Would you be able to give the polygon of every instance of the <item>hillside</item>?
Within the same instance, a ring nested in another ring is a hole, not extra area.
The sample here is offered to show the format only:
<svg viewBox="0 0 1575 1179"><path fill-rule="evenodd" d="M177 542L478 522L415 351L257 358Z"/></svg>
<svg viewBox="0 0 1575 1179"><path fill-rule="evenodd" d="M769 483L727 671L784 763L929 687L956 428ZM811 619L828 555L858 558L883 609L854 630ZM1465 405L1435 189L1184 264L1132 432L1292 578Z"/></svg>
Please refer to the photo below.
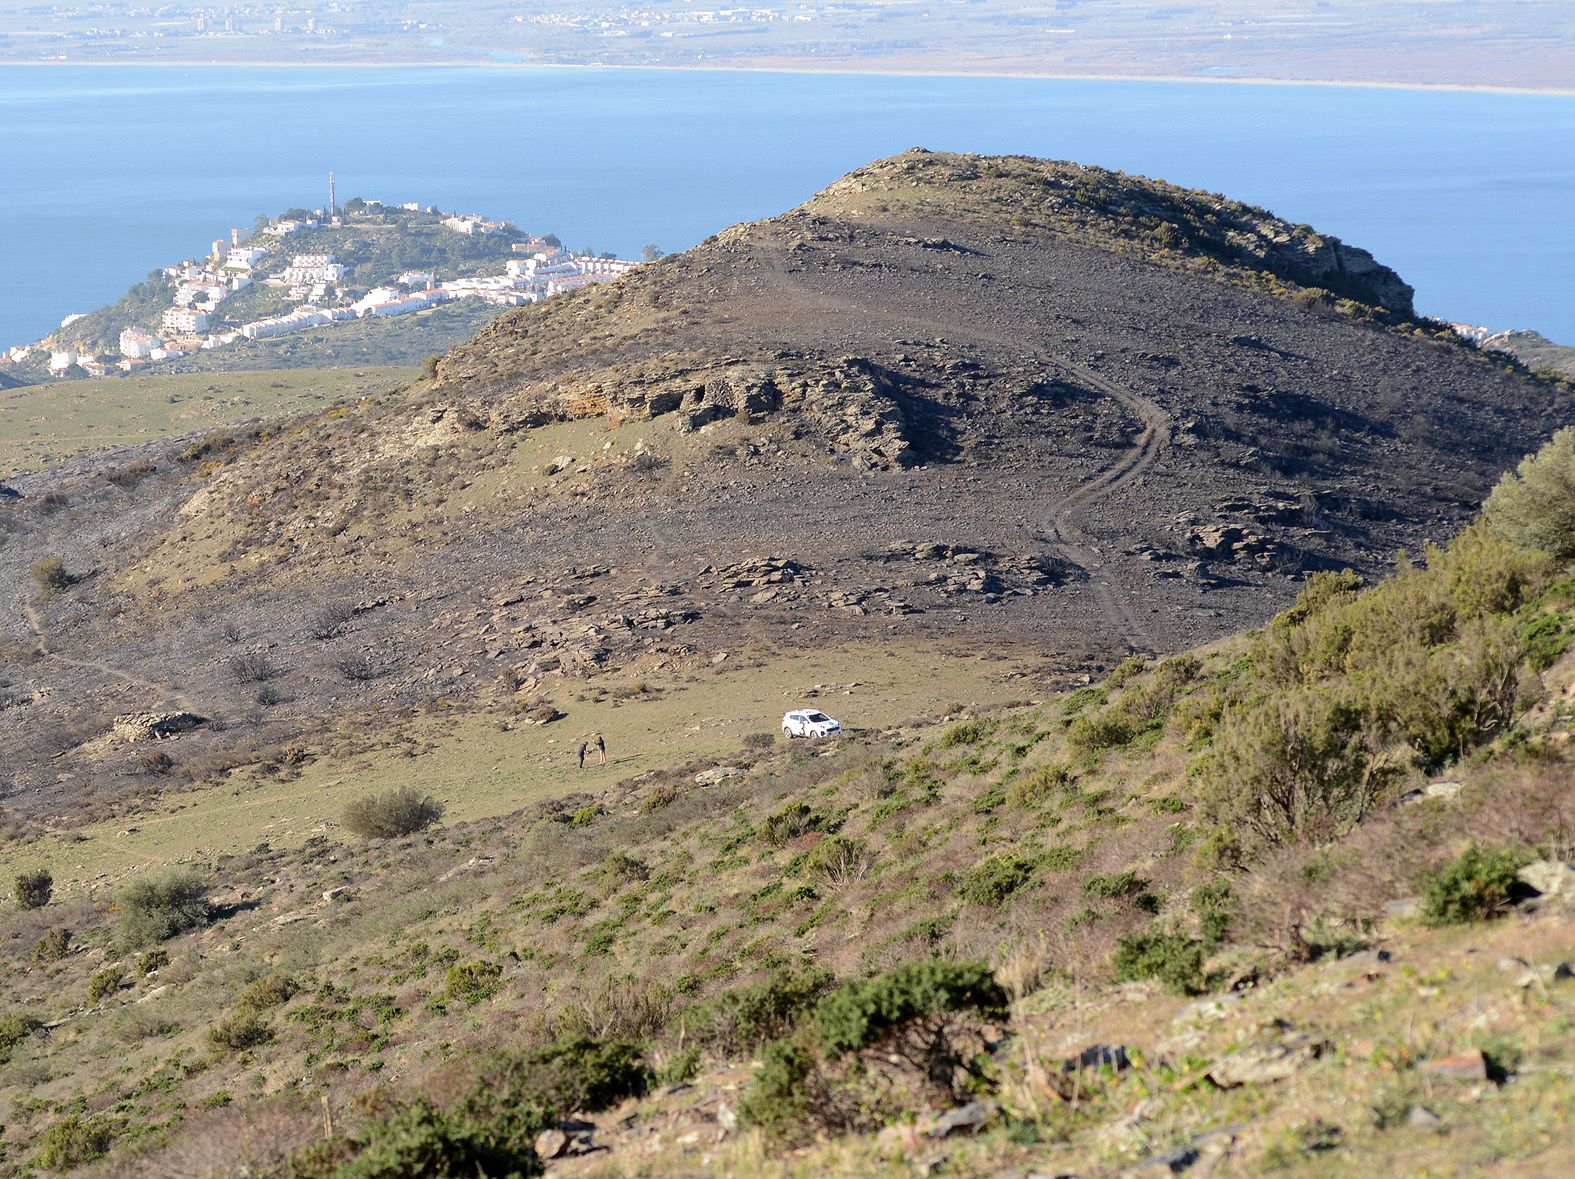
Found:
<svg viewBox="0 0 1575 1179"><path fill-rule="evenodd" d="M1569 432L1522 495L1498 494L1483 525L1363 592L1345 574L1320 577L1271 626L1194 653L1126 661L1105 681L1040 702L895 723L815 747L760 735L696 760L670 730L661 769L593 768L539 803L500 817L365 841L347 830L373 746L303 745L285 778L337 761L330 782L296 776L309 812L235 855L191 846L119 880L84 876L71 861L126 843L108 830L7 848L6 873L49 864L55 894L31 910L8 909L0 963L10 996L0 1077L15 1110L0 1174L32 1165L99 1175L228 1174L284 1176L549 1175L1065 1174L1345 1174L1559 1174L1575 1161L1563 1124L1571 1101L1575 868L1566 864L1575 691L1575 534L1544 530L1571 505L1547 498L1575 451ZM405 755L404 783L439 783L459 752L436 718L384 738ZM193 799L176 795L137 821L180 824ZM267 784L233 776L225 792L246 801Z"/></svg>
<svg viewBox="0 0 1575 1179"><path fill-rule="evenodd" d="M24 474L0 500L0 741L7 752L0 878L16 885L0 916L0 1089L7 1109L0 1173L266 1175L286 1179L553 1173L590 1175L1000 1173L1307 1173L1559 1173L1569 1165L1570 866L1575 431L1498 481L1570 418L1569 386L1480 354L1412 313L1404 282L1360 250L1223 198L1070 164L911 153L861 169L782 217L735 227L688 253L506 315L412 381L279 390L277 413ZM848 727L824 743L778 738L783 711L812 703ZM140 407L152 434L182 408Z"/></svg>
<svg viewBox="0 0 1575 1179"><path fill-rule="evenodd" d="M295 741L333 716L508 694L529 705L585 678L689 669L738 646L808 652L872 639L996 652L1069 678L1137 651L1179 650L1257 622L1291 600L1307 571L1348 566L1367 572L1460 526L1500 471L1545 438L1567 409L1568 387L1496 365L1408 317L1408 288L1363 252L1219 198L1073 165L910 153L859 171L791 214L732 229L687 254L505 316L409 388L153 455L134 486L92 475L21 480L0 562L14 648L13 693L50 704L0 712L12 748L10 805L37 814L140 793L149 783L128 752L87 744L125 712L186 710L222 721L187 737L189 775ZM37 604L30 566L53 554L78 582Z"/></svg>

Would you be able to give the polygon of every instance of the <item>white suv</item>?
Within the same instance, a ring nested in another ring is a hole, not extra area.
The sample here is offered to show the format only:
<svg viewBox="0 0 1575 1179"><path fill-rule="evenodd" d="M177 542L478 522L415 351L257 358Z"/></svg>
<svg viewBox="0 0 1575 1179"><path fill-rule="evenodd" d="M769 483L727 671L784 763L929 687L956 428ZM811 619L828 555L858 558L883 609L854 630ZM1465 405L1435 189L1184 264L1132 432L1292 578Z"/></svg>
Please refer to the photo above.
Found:
<svg viewBox="0 0 1575 1179"><path fill-rule="evenodd" d="M838 721L817 710L810 709L788 712L782 720L782 731L787 738L801 737L824 737L841 731L842 727Z"/></svg>

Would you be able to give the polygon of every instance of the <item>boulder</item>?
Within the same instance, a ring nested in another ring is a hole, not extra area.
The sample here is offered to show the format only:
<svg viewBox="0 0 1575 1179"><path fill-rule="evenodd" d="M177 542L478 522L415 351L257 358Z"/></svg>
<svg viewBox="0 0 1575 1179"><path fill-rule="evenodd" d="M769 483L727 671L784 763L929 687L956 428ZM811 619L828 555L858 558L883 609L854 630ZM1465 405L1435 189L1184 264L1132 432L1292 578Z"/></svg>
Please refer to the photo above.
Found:
<svg viewBox="0 0 1575 1179"><path fill-rule="evenodd" d="M1328 1046L1322 1041L1306 1035L1287 1037L1277 1044L1251 1047L1223 1058L1210 1067L1205 1076L1219 1088L1232 1088L1247 1084L1265 1084L1287 1079L1318 1058Z"/></svg>
<svg viewBox="0 0 1575 1179"><path fill-rule="evenodd" d="M745 772L741 767L729 766L724 765L711 768L696 774L694 778L695 784L701 786L714 786L733 777L740 775Z"/></svg>
<svg viewBox="0 0 1575 1179"><path fill-rule="evenodd" d="M1419 1071L1428 1076L1443 1080L1463 1082L1486 1082L1489 1078L1488 1061L1480 1050L1472 1049L1425 1061L1418 1066Z"/></svg>
<svg viewBox="0 0 1575 1179"><path fill-rule="evenodd" d="M1575 900L1575 868L1566 862L1555 860L1542 860L1526 865L1517 874L1519 880L1540 895L1553 896Z"/></svg>

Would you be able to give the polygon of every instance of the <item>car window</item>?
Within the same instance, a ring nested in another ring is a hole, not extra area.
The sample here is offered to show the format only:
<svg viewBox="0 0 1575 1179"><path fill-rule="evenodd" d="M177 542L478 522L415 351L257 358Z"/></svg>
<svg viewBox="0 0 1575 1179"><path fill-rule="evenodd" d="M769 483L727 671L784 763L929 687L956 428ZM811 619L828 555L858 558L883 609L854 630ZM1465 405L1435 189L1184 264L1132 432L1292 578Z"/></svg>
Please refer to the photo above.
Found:
<svg viewBox="0 0 1575 1179"><path fill-rule="evenodd" d="M812 723L820 723L831 719L823 713L816 712L808 714L808 719Z"/></svg>

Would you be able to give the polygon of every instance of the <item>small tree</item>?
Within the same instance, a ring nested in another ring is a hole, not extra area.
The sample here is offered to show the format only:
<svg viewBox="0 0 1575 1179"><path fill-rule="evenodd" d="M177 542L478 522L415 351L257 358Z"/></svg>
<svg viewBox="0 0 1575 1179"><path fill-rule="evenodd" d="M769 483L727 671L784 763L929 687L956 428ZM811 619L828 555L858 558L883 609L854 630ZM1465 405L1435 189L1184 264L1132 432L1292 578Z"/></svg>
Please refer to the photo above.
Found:
<svg viewBox="0 0 1575 1179"><path fill-rule="evenodd" d="M31 910L41 908L48 904L52 895L52 875L47 868L41 867L33 871L20 873L15 877L14 894L19 907Z"/></svg>
<svg viewBox="0 0 1575 1179"><path fill-rule="evenodd" d="M641 254L642 261L648 263L656 261L664 256L664 252L656 244L647 244L642 247Z"/></svg>
<svg viewBox="0 0 1575 1179"><path fill-rule="evenodd" d="M1575 426L1559 430L1547 444L1502 478L1484 505L1484 516L1490 529L1509 542L1546 552L1562 561L1575 560Z"/></svg>
<svg viewBox="0 0 1575 1179"><path fill-rule="evenodd" d="M205 924L211 917L206 885L199 876L189 871L174 871L161 876L133 880L118 895L116 903L120 916L122 938L128 945L137 946L165 940L183 931Z"/></svg>
<svg viewBox="0 0 1575 1179"><path fill-rule="evenodd" d="M410 786L401 786L382 793L369 795L355 800L346 806L342 819L345 828L363 839L393 838L423 830L440 820L444 811L443 805L432 797Z"/></svg>

